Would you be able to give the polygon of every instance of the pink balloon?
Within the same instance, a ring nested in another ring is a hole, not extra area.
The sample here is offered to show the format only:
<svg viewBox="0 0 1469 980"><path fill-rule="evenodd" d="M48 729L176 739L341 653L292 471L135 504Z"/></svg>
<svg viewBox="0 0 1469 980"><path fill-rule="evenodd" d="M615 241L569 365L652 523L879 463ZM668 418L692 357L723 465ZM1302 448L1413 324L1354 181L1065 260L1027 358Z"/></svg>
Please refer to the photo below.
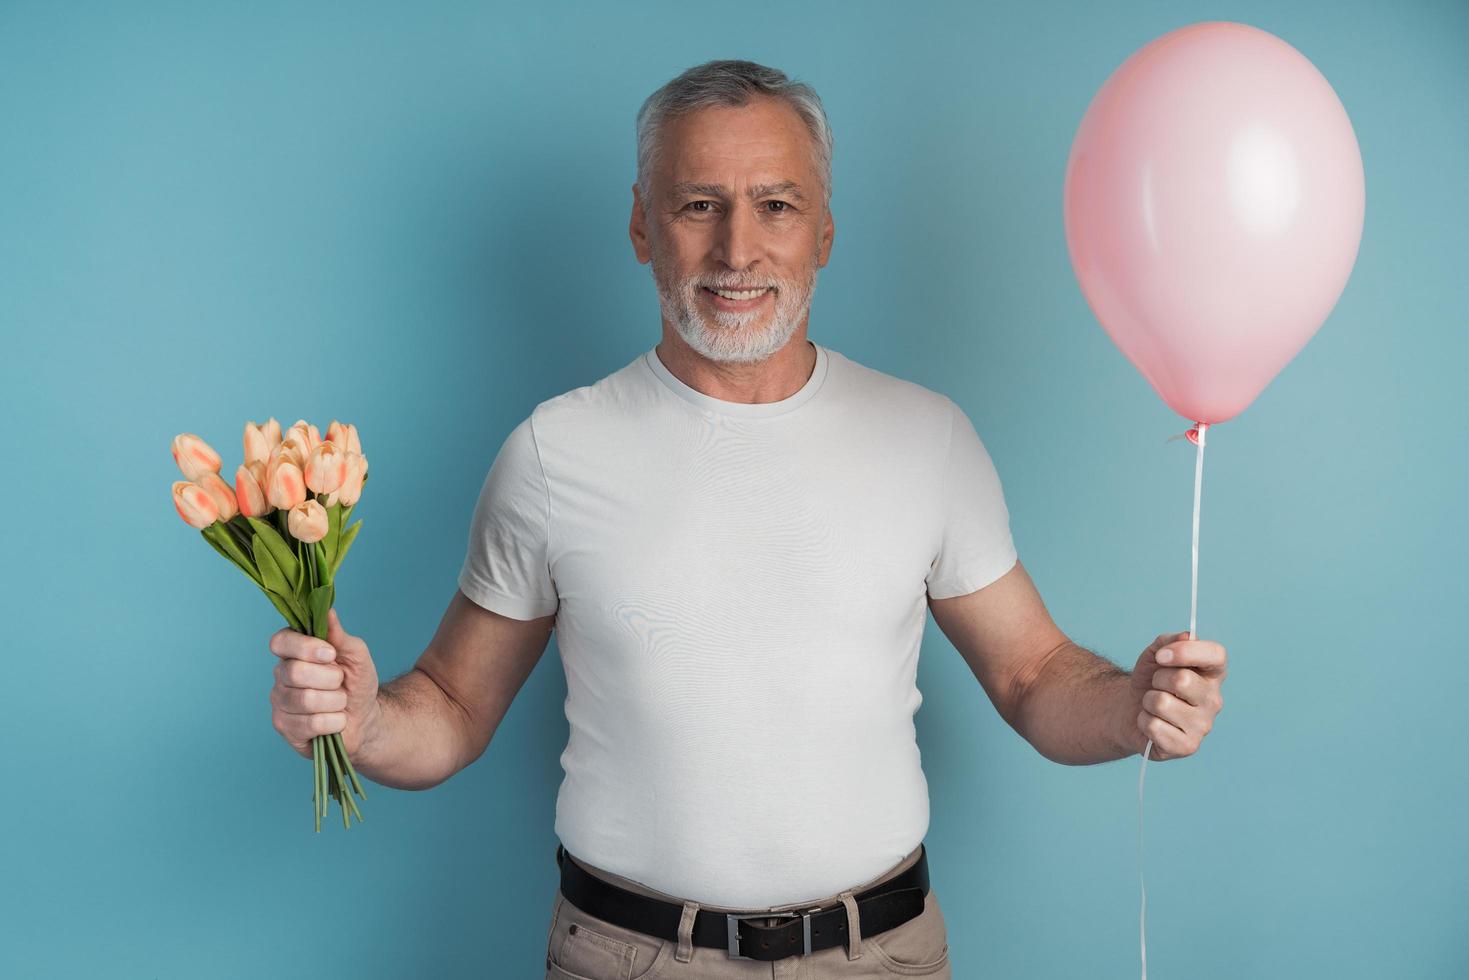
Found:
<svg viewBox="0 0 1469 980"><path fill-rule="evenodd" d="M1358 253L1364 214L1364 179L1359 148L1347 114L1332 87L1311 62L1280 38L1246 24L1207 21L1161 35L1129 57L1098 90L1079 127L1068 159L1064 192L1065 231L1072 264L1089 305L1109 335L1169 406L1191 421L1213 423L1229 420L1245 409L1315 333L1340 297Z"/></svg>

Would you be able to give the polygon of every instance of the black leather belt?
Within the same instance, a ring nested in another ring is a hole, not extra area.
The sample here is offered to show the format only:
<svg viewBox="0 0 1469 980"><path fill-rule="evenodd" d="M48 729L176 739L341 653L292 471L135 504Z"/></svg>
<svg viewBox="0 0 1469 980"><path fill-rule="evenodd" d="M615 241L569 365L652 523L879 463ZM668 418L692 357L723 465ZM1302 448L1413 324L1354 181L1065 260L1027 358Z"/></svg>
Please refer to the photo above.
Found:
<svg viewBox="0 0 1469 980"><path fill-rule="evenodd" d="M770 961L844 944L847 936L847 914L845 905L839 902L833 905L778 912L727 913L700 909L694 919L691 938L694 945L726 950L731 958ZM565 899L586 913L625 928L677 942L683 906L626 890L586 871L573 860L566 860L565 848L558 844L556 855L561 874L560 889ZM877 935L922 914L929 887L926 850L922 844L916 863L892 879L855 894L861 936ZM770 926L750 920L784 918L782 924Z"/></svg>

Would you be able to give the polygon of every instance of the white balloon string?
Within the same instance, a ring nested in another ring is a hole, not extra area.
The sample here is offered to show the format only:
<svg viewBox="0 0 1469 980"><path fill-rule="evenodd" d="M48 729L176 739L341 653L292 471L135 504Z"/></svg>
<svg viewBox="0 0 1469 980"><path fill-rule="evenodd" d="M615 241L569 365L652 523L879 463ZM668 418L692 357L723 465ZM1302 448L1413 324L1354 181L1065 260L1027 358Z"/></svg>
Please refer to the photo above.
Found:
<svg viewBox="0 0 1469 980"><path fill-rule="evenodd" d="M1191 583L1191 599L1189 639L1197 639L1196 626L1200 511L1203 459L1208 423L1199 422L1189 433L1197 447L1193 505ZM1153 743L1149 738L1144 751L1138 786L1138 861L1141 898L1140 918L1141 980L1147 979L1146 936L1145 920L1146 912L1146 891L1143 873L1143 801L1144 779Z"/></svg>
<svg viewBox="0 0 1469 980"><path fill-rule="evenodd" d="M1192 554L1192 576L1190 626L1190 639L1197 639L1196 624L1197 602L1200 509L1203 461L1206 437L1207 423L1197 423L1197 447L1193 511Z"/></svg>

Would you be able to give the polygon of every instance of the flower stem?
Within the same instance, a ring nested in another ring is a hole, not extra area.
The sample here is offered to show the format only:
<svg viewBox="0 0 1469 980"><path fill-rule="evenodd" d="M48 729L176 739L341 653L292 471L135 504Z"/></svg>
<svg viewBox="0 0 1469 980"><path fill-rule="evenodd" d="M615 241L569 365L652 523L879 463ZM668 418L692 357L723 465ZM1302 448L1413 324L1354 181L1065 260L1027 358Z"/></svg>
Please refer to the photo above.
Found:
<svg viewBox="0 0 1469 980"><path fill-rule="evenodd" d="M334 790L343 813L344 826L350 826L347 819L348 805L345 801L346 794L343 790L344 778L332 741L327 741L325 745L327 755L336 780Z"/></svg>
<svg viewBox="0 0 1469 980"><path fill-rule="evenodd" d="M317 777L319 789L320 809L320 816L326 816L329 808L328 795L328 772L325 754L325 744L321 736L317 736L312 739L316 747L317 767Z"/></svg>
<svg viewBox="0 0 1469 980"><path fill-rule="evenodd" d="M336 733L335 737L338 741L339 753L348 775L355 790L364 800L367 798L353 766L341 740L341 733Z"/></svg>
<svg viewBox="0 0 1469 980"><path fill-rule="evenodd" d="M314 770L313 775L313 807L315 826L315 832L320 833L321 801L321 748L318 739L312 738L312 745Z"/></svg>
<svg viewBox="0 0 1469 980"><path fill-rule="evenodd" d="M351 812L360 822L363 818L353 796L352 787L342 773L348 772L344 744L341 738L341 733L333 733L331 744L334 758L338 761L338 774L340 794L340 801L344 807L350 807Z"/></svg>

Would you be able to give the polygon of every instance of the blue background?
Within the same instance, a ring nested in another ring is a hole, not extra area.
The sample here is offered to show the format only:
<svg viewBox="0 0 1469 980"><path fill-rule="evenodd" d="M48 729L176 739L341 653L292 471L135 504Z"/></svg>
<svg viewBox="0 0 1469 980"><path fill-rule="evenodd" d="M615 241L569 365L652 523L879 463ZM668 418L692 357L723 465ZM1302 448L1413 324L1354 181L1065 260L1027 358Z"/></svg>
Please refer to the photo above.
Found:
<svg viewBox="0 0 1469 980"><path fill-rule="evenodd" d="M1230 650L1225 713L1197 757L1149 766L1145 804L1148 959L1154 978L1469 976L1469 841L1464 832L1465 437L1462 429L1469 7L1447 3L1166 3L468 5L20 4L0 6L0 319L4 332L7 695L0 713L0 975L20 977L538 976L555 885L553 810L565 737L563 673L552 645L478 764L428 793L369 786L365 824L311 831L307 766L269 724L276 612L174 515L171 436L196 431L237 465L244 420L355 421L373 465L362 536L340 580L344 626L367 639L385 679L410 668L453 594L476 492L503 437L539 401L612 372L658 341L657 295L625 236L634 176L633 115L646 94L686 67L714 57L751 57L814 84L835 131L835 251L817 289L810 336L861 362L953 396L972 417L1002 474L1019 552L1067 634L1127 667L1156 633L1187 628L1193 447L1163 440L1185 428L1111 344L1080 296L1064 246L1060 195L1069 141L1094 91L1129 53L1161 33L1202 19L1242 20L1281 35L1316 63L1343 98L1360 140L1368 187L1365 232L1353 278L1319 334L1244 414L1210 432L1203 500L1199 632ZM1128 977L1138 968L1138 757L1088 768L1050 764L1002 723L965 665L930 621L917 722L934 807L929 842L959 978Z"/></svg>

